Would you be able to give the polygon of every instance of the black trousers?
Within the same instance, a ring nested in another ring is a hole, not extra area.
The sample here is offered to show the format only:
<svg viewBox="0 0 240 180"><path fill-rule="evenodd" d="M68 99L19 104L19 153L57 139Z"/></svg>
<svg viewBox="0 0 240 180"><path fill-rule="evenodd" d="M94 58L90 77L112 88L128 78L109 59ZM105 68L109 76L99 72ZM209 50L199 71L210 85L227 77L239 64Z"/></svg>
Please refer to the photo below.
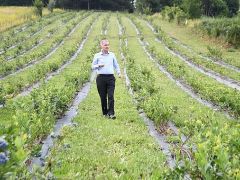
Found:
<svg viewBox="0 0 240 180"><path fill-rule="evenodd" d="M114 109L114 98L115 82L115 78L113 74L109 75L99 74L96 79L97 87L98 91L101 101L102 111L103 115L113 115L115 114Z"/></svg>

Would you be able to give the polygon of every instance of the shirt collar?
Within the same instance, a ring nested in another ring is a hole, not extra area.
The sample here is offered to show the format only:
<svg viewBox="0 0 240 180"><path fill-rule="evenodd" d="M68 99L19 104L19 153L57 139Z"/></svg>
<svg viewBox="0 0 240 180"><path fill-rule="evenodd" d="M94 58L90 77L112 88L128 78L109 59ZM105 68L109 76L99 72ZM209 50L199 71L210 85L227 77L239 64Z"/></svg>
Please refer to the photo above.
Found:
<svg viewBox="0 0 240 180"><path fill-rule="evenodd" d="M107 53L104 53L101 49L101 55L104 55L109 54L109 50Z"/></svg>

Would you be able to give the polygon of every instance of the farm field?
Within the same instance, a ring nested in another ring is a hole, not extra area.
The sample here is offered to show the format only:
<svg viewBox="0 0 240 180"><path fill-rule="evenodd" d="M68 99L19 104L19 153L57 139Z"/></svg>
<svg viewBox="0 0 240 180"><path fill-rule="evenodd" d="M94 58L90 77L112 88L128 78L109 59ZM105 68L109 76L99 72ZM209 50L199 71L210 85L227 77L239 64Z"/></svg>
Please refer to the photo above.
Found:
<svg viewBox="0 0 240 180"><path fill-rule="evenodd" d="M5 7L1 6L0 9L0 32L1 32L7 29L15 26L20 25L24 23L37 18L34 12L34 8L30 7L23 7L7 6ZM44 8L43 15L46 15L50 13L45 9Z"/></svg>
<svg viewBox="0 0 240 180"><path fill-rule="evenodd" d="M25 23L26 28L13 32L23 25L8 30L3 33L0 45L0 137L4 137L8 143L6 164L0 161L0 177L7 178L22 178L93 179L240 179L240 143L239 139L240 131L240 74L238 60L238 52L234 52L230 55L225 51L223 57L233 56L232 60L216 61L204 58L207 53L206 46L212 46L212 42L205 42L189 35L182 35L186 32L183 28L179 33L170 30L173 26L152 17L121 13L86 11L64 11L52 13L38 20ZM121 68L122 78L116 78L115 102L116 120L111 120L101 115L100 101L95 82L96 74L90 69L94 54L100 51L99 43L102 38L109 38L111 51L115 53ZM196 45L194 41L199 41L199 49Z"/></svg>

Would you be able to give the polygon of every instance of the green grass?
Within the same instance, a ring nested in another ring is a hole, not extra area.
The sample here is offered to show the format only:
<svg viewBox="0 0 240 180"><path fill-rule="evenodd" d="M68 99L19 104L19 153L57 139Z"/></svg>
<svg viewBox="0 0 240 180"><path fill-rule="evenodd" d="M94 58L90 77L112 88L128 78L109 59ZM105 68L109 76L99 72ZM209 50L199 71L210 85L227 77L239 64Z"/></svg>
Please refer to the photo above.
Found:
<svg viewBox="0 0 240 180"><path fill-rule="evenodd" d="M79 126L73 129L65 129L63 135L63 139L58 145L52 155L53 173L58 178L70 178L70 177L91 179L92 178L101 179L124 178L131 179L156 177L160 177L166 169L164 167L164 157L158 146L155 144L153 139L149 137L147 130L144 123L139 117L137 111L132 102L121 80L117 80L116 92L115 96L116 104L116 111L117 119L114 121L107 119L101 116L100 101L95 85L94 84L86 100L80 105L79 116L73 120L79 124ZM67 149L62 148L64 144L69 144L71 148Z"/></svg>
<svg viewBox="0 0 240 180"><path fill-rule="evenodd" d="M1 125L4 126L8 124L9 123L11 123L12 117L14 113L14 110L12 109L7 108L5 107L6 108L2 108L0 109L1 119ZM1 133L2 135L2 132Z"/></svg>

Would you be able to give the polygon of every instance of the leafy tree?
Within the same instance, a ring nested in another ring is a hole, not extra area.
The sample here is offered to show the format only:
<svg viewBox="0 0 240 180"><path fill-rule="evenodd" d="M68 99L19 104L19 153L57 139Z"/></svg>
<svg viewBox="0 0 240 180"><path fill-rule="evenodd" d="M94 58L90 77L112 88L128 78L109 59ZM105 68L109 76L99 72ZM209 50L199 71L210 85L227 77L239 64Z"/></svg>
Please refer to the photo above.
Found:
<svg viewBox="0 0 240 180"><path fill-rule="evenodd" d="M191 18L198 18L200 17L202 12L201 11L201 0L183 0L182 5L181 5L183 9L188 15Z"/></svg>
<svg viewBox="0 0 240 180"><path fill-rule="evenodd" d="M202 0L202 6L204 13L204 15L211 16L227 16L228 14L228 8L225 0Z"/></svg>
<svg viewBox="0 0 240 180"><path fill-rule="evenodd" d="M227 16L229 13L228 7L227 6L226 1L222 0L214 0L213 3L213 16Z"/></svg>
<svg viewBox="0 0 240 180"><path fill-rule="evenodd" d="M32 5L32 0L0 0L0 5L4 5L5 7L5 5L12 6L10 5L21 6Z"/></svg>
<svg viewBox="0 0 240 180"><path fill-rule="evenodd" d="M56 4L56 0L49 0L48 7L49 11L52 12L53 12L53 10Z"/></svg>
<svg viewBox="0 0 240 180"><path fill-rule="evenodd" d="M156 12L159 12L161 8L162 7L164 6L160 3L162 2L158 0L137 0L136 3L136 7L137 11L141 13L146 13L147 11L147 15L148 14Z"/></svg>
<svg viewBox="0 0 240 180"><path fill-rule="evenodd" d="M36 14L42 17L42 13L44 4L43 4L42 0L35 0L33 4L36 10Z"/></svg>
<svg viewBox="0 0 240 180"><path fill-rule="evenodd" d="M134 0L55 0L56 2L56 6L61 8L74 9L91 9L110 10L118 10L122 11L127 10L131 12L133 11L134 7ZM0 5L7 5L26 6L31 6L36 1L34 0L0 0ZM47 5L51 4L52 0L42 0L44 6L49 6Z"/></svg>
<svg viewBox="0 0 240 180"><path fill-rule="evenodd" d="M240 1L238 0L225 0L229 10L229 16L231 16L236 15L239 9L239 5Z"/></svg>
<svg viewBox="0 0 240 180"><path fill-rule="evenodd" d="M57 0L57 6L62 8L79 9L91 9L110 10L121 10L119 11L128 10L133 10L133 0L80 0L82 1L76 0Z"/></svg>
<svg viewBox="0 0 240 180"><path fill-rule="evenodd" d="M181 6L183 2L183 0L173 0L173 5L176 6Z"/></svg>

